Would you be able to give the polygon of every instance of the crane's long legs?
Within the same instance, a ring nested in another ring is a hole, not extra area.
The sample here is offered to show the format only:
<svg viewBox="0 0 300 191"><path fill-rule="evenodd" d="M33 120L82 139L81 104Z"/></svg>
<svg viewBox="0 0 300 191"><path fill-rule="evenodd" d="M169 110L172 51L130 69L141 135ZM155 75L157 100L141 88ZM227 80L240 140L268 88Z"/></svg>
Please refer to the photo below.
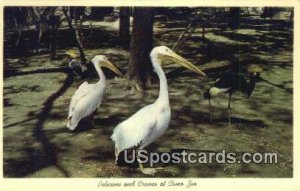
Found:
<svg viewBox="0 0 300 191"><path fill-rule="evenodd" d="M139 157L138 152L139 154L138 150L136 150L136 154L137 160L139 164L139 168L142 173L148 175L154 176L157 171L158 170L164 169L162 167L154 168L144 168L143 165L140 160Z"/></svg>
<svg viewBox="0 0 300 191"><path fill-rule="evenodd" d="M229 128L231 125L231 107L230 106L231 102L231 98L232 94L229 94L228 108L228 118Z"/></svg>
<svg viewBox="0 0 300 191"><path fill-rule="evenodd" d="M213 118L213 108L211 104L211 100L209 99L208 98L209 103L210 117L210 122L212 122Z"/></svg>

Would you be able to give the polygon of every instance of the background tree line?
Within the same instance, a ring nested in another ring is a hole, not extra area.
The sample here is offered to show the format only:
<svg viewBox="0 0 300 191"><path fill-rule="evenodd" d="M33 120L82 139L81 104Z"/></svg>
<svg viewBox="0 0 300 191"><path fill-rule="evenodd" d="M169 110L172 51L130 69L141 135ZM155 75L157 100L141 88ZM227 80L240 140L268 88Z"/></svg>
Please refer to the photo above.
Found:
<svg viewBox="0 0 300 191"><path fill-rule="evenodd" d="M179 47L182 42L185 35L191 35L196 28L202 28L202 38L205 39L205 28L209 24L211 19L217 18L222 18L230 29L238 29L240 25L240 16L258 15L262 18L267 19L271 19L282 10L290 13L290 19L293 19L293 9L269 7L259 8L241 8L237 7L219 8L174 8L168 8L158 7L156 8L148 7L51 7L5 7L5 24L5 33L15 37L13 43L8 48L22 47L22 40L24 31L30 31L33 36L32 46L35 54L41 51L42 41L49 55L52 60L56 59L57 39L57 32L62 26L64 22L69 29L71 40L78 49L82 63L86 64L86 57L84 51L88 46L85 39L83 22L90 21L105 21L109 22L119 18L119 42L125 49L130 51L130 56L127 71L127 75L131 80L135 81L138 87L144 88L151 84L152 76L152 68L149 54L154 45L153 34L153 26L156 19L162 19L167 20L179 17L186 17L187 27L179 37L173 47L174 50ZM132 32L130 29L131 23L129 18L133 18L132 23ZM92 29L92 23L88 26Z"/></svg>

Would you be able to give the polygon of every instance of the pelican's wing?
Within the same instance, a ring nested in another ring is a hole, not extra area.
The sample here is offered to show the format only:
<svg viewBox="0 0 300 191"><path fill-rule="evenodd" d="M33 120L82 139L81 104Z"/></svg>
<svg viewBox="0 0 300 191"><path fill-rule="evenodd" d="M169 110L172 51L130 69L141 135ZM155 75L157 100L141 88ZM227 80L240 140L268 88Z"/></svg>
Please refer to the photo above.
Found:
<svg viewBox="0 0 300 191"><path fill-rule="evenodd" d="M80 120L90 115L97 109L99 105L98 102L101 102L102 96L103 94L98 96L98 97L93 96L91 93L87 93L82 95L75 104L72 115L71 116L71 128L76 128L76 127ZM91 87L88 88L92 89Z"/></svg>
<svg viewBox="0 0 300 191"><path fill-rule="evenodd" d="M84 82L84 84L83 82L72 97L69 108L69 112L68 117L69 118L71 117L74 111L76 105L80 99L87 95L88 92L90 88L90 84L89 84L86 82Z"/></svg>
<svg viewBox="0 0 300 191"><path fill-rule="evenodd" d="M118 125L114 130L113 134L111 137L115 143L118 152L122 152L120 151L137 146L143 141L146 141L147 137L151 134L156 125L157 121L157 113L155 108L153 104L152 104L143 108L136 113L132 116Z"/></svg>
<svg viewBox="0 0 300 191"><path fill-rule="evenodd" d="M86 84L81 87L78 90L75 94L71 101L69 114L67 127L71 130L71 131L75 129L80 121L82 119L90 115L97 109L101 102L104 92L104 87L103 89L99 88L95 94L95 84Z"/></svg>

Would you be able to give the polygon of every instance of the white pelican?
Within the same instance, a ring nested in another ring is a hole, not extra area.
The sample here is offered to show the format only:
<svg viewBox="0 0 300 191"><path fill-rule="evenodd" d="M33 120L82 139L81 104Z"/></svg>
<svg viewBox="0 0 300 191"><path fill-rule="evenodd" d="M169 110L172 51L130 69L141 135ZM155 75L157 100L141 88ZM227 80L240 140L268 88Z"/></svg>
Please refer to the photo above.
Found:
<svg viewBox="0 0 300 191"><path fill-rule="evenodd" d="M139 150L144 148L153 142L159 137L164 134L169 125L171 114L169 102L167 79L162 68L163 60L172 60L182 66L193 71L205 76L205 74L195 66L185 59L175 53L167 47L163 46L159 46L152 49L150 55L153 67L158 76L160 81L160 85L159 96L157 100L152 104L144 107L137 112L129 118L116 126L111 137L115 144L115 152L116 162L117 162L119 153L124 150L129 149L135 147ZM143 168L143 164L139 163L139 167L142 173L152 175L154 175L156 171L154 168Z"/></svg>
<svg viewBox="0 0 300 191"><path fill-rule="evenodd" d="M93 114L99 106L101 102L102 98L104 94L106 83L106 79L101 67L106 67L111 70L117 74L121 76L121 72L109 61L106 56L102 55L97 55L91 60L100 78L98 82L94 84L88 84L88 82L83 82L72 97L69 108L68 121L67 126L72 132L78 126L79 122L88 117L92 117Z"/></svg>

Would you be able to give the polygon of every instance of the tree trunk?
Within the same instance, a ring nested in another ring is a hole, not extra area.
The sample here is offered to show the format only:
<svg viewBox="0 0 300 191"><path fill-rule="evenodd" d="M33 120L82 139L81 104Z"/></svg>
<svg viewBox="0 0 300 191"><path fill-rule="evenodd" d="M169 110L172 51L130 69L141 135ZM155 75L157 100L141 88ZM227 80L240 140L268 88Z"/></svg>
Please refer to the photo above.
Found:
<svg viewBox="0 0 300 191"><path fill-rule="evenodd" d="M129 78L135 81L140 87L144 88L150 84L151 80L152 72L153 72L152 65L150 58L150 53L153 47L153 8L137 7L132 11L134 11L133 16L133 25L131 42L130 53L130 58L129 63L128 74Z"/></svg>
<svg viewBox="0 0 300 191"><path fill-rule="evenodd" d="M292 8L290 12L290 21L293 21L294 17L294 9Z"/></svg>
<svg viewBox="0 0 300 191"><path fill-rule="evenodd" d="M82 24L81 26L81 20L82 18L80 12L82 12L82 8L80 11L80 8L74 8L73 15L75 30L76 40L77 38L81 48L84 48L84 39L81 28ZM79 20L79 25L78 23ZM70 13L71 15L71 12Z"/></svg>
<svg viewBox="0 0 300 191"><path fill-rule="evenodd" d="M119 34L120 40L126 49L130 48L129 47L130 39L130 8L128 7L120 7L120 17L119 30Z"/></svg>
<svg viewBox="0 0 300 191"><path fill-rule="evenodd" d="M56 59L56 40L57 30L60 24L60 17L54 15L54 11L53 9L53 14L49 16L48 24L49 24L50 43L50 59L52 60Z"/></svg>
<svg viewBox="0 0 300 191"><path fill-rule="evenodd" d="M232 29L238 29L240 26L240 8L235 7L231 7L230 9L229 18L229 27Z"/></svg>
<svg viewBox="0 0 300 191"><path fill-rule="evenodd" d="M86 60L84 52L80 42L79 35L78 28L76 28L74 29L72 24L72 20L70 16L69 16L66 8L63 8L63 12L65 16L70 30L74 36L76 45L79 51L81 60L84 65L86 65ZM70 15L72 14L71 9L69 9L70 11Z"/></svg>
<svg viewBox="0 0 300 191"><path fill-rule="evenodd" d="M52 28L49 32L50 32L50 59L52 60L56 59L56 29Z"/></svg>

